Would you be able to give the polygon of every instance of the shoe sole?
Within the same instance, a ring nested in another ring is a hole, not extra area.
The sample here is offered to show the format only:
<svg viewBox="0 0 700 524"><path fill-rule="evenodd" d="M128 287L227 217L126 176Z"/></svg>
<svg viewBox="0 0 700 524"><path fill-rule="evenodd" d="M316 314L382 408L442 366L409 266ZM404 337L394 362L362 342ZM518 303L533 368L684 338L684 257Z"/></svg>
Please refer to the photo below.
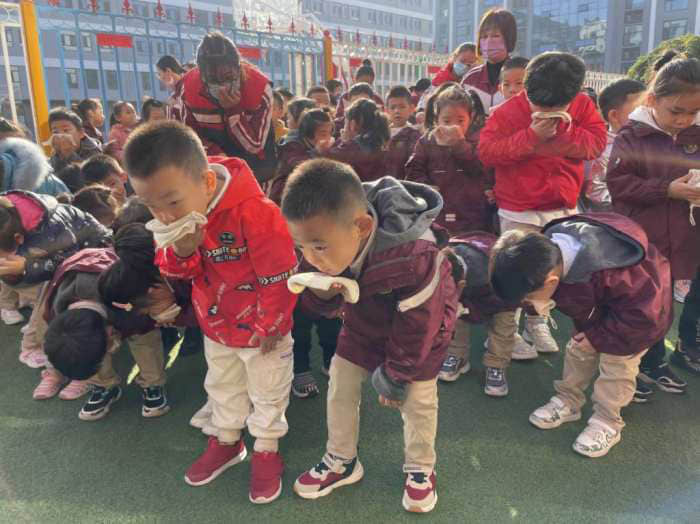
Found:
<svg viewBox="0 0 700 524"><path fill-rule="evenodd" d="M468 373L472 369L468 362L466 365L459 369L456 373L448 375L444 375L438 374L438 380L445 382L453 382L459 379L461 375Z"/></svg>
<svg viewBox="0 0 700 524"><path fill-rule="evenodd" d="M618 433L615 439L606 449L595 452L590 453L583 450L576 449L576 443L572 444L572 449L577 453L583 456L590 458L599 458L604 456L617 444L621 441L621 433Z"/></svg>
<svg viewBox="0 0 700 524"><path fill-rule="evenodd" d="M270 503L277 499L280 495L282 491L282 482L280 479L280 484L278 490L272 496L267 498L263 497L258 498L254 500L249 492L249 499L251 503L256 504L265 504Z"/></svg>
<svg viewBox="0 0 700 524"><path fill-rule="evenodd" d="M120 399L122 395L122 391L120 390L117 396L110 401L101 412L97 415L93 415L85 414L81 411L78 416L80 420L87 421L95 421L100 420L108 415L111 409L111 406Z"/></svg>
<svg viewBox="0 0 700 524"><path fill-rule="evenodd" d="M302 399L311 398L316 396L320 393L318 391L306 393L301 393L297 392L294 388L292 388L292 392L295 397Z"/></svg>
<svg viewBox="0 0 700 524"><path fill-rule="evenodd" d="M484 388L484 393L488 396L492 397L501 398L507 396L509 392L509 391L506 387L505 391L501 390L491 389L487 387Z"/></svg>
<svg viewBox="0 0 700 524"><path fill-rule="evenodd" d="M45 362L37 364L37 363L29 361L28 360L27 358L22 358L20 355L19 360L20 362L25 365L32 369L39 369L43 368L47 365L48 361L48 358Z"/></svg>
<svg viewBox="0 0 700 524"><path fill-rule="evenodd" d="M641 371L638 375L638 378L647 384L654 384L662 391L673 394L683 394L686 392L687 384L684 386L671 386L663 384L655 380Z"/></svg>
<svg viewBox="0 0 700 524"><path fill-rule="evenodd" d="M538 354L539 353L548 354L561 352L560 351L558 345L557 348L553 350L543 349L539 347L535 346L535 345L531 339L529 339L529 335L526 335L527 331L526 332L525 330L521 336L524 341L532 347L534 347Z"/></svg>
<svg viewBox="0 0 700 524"><path fill-rule="evenodd" d="M405 492L402 500L402 504L405 510L412 513L427 513L432 511L435 507L437 503L438 498L436 493L433 502L429 506L423 507L412 505L407 496Z"/></svg>
<svg viewBox="0 0 700 524"><path fill-rule="evenodd" d="M45 395L32 395L33 400L41 401L42 400L48 400L57 396L59 393L61 389L65 384L65 383L58 385L56 390L53 394L49 395L43 394Z"/></svg>
<svg viewBox="0 0 700 524"><path fill-rule="evenodd" d="M244 447L240 453L229 461L221 466L216 470L208 477L200 481L191 481L185 474L184 478L186 483L191 486L196 487L206 485L214 480L225 471L230 468L242 462L247 456L247 449Z"/></svg>
<svg viewBox="0 0 700 524"><path fill-rule="evenodd" d="M23 318L20 320L9 322L3 319L2 321L5 325L9 326L13 326L18 325L24 322L26 320Z"/></svg>
<svg viewBox="0 0 700 524"><path fill-rule="evenodd" d="M316 492L304 493L299 493L296 481L293 488L295 493L302 498L312 500L320 498L328 495L337 488L353 484L360 481L364 475L364 470L360 462L358 462L352 474L346 478L338 481Z"/></svg>
<svg viewBox="0 0 700 524"><path fill-rule="evenodd" d="M162 416L166 414L170 411L171 406L167 404L160 408L149 409L142 405L142 417L147 418L156 418Z"/></svg>
<svg viewBox="0 0 700 524"><path fill-rule="evenodd" d="M649 403L651 399L648 397L640 397L634 396L632 400L633 403L642 404Z"/></svg>
<svg viewBox="0 0 700 524"><path fill-rule="evenodd" d="M536 351L534 354L530 355L524 356L517 354L513 354L511 355L511 359L515 361L521 361L534 360L538 358L538 354Z"/></svg>
<svg viewBox="0 0 700 524"><path fill-rule="evenodd" d="M530 414L529 420L532 425L540 429L546 430L550 429L554 429L566 423L571 422L577 421L581 419L581 413L577 412L579 413L558 419L555 423L548 423L541 420L537 418Z"/></svg>

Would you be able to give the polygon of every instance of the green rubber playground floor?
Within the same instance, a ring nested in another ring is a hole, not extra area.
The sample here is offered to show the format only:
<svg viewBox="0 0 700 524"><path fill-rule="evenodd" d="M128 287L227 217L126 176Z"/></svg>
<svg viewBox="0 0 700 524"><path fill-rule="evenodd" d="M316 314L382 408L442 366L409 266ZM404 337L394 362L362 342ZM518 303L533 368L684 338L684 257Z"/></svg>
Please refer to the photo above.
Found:
<svg viewBox="0 0 700 524"><path fill-rule="evenodd" d="M585 424L585 419L551 431L541 431L528 424L528 414L550 398L553 380L561 375L562 353L529 363L514 363L509 372L510 394L506 399L491 399L482 394L480 357L484 334L478 329L474 336L472 361L476 368L456 383L440 386L440 418L437 444L439 501L435 512L424 516L406 514L400 505L403 484L401 419L398 413L379 406L372 391L367 387L363 403L360 454L366 473L363 481L315 502L295 497L291 487L296 476L321 458L325 443L325 380L318 374L323 394L308 400L293 399L287 413L291 430L280 446L286 462L282 497L268 506L253 506L247 499L249 461L229 470L208 486L193 488L183 482L184 471L205 447L206 438L187 423L205 399L202 386L205 368L202 354L177 358L169 370L170 413L160 419L144 420L140 415L140 390L131 384L106 420L91 423L78 420L81 401L33 401L30 396L40 374L18 362L19 328L1 326L0 331L0 513L1 523L357 523L431 522L458 523L616 523L677 522L700 523L700 378L679 373L691 382L687 395L675 396L656 391L652 403L627 407L624 414L627 424L621 443L602 459L589 459L576 455L570 446ZM116 364L126 378L131 368L129 352L122 352ZM557 336L563 348L571 324L559 317Z"/></svg>

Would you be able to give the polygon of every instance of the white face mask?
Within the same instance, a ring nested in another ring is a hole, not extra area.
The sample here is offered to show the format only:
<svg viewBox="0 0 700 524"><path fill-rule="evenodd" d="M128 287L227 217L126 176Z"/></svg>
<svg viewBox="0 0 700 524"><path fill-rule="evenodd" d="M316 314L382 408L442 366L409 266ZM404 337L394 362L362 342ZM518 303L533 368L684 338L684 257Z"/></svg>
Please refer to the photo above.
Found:
<svg viewBox="0 0 700 524"><path fill-rule="evenodd" d="M537 300L527 300L528 303L533 306L536 312L539 316L549 316L550 312L554 309L556 305L555 301L551 299L545 300L535 299Z"/></svg>

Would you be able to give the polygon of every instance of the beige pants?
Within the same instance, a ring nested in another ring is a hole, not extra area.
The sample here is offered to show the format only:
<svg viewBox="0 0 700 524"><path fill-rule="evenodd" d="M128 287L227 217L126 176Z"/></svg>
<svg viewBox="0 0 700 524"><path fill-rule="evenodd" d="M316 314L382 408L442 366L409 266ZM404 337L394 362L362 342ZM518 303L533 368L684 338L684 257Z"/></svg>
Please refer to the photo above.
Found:
<svg viewBox="0 0 700 524"><path fill-rule="evenodd" d="M3 282L0 286L0 309L18 309L20 301L25 302L32 306L33 310L29 320L24 330L21 347L21 351L36 350L43 350L43 341L47 326L43 318L40 305L43 301L42 292L47 285L44 283L28 287L13 287Z"/></svg>
<svg viewBox="0 0 700 524"><path fill-rule="evenodd" d="M331 454L346 460L354 458L357 454L359 436L360 408L362 385L369 375L368 371L335 354L331 362L329 388L327 402L327 414L328 434L327 451ZM437 430L438 405L437 386L437 378L426 381L417 381L408 385L406 398L400 408L404 426L405 457L404 472L432 472L436 461L435 442Z"/></svg>
<svg viewBox="0 0 700 524"><path fill-rule="evenodd" d="M208 368L204 386L208 396L208 404L211 408L211 425L216 431L216 436L224 443L236 443L241 437L243 428L247 426L249 431L256 439L254 451L277 451L279 439L287 433L288 425L285 414L289 401L293 372L292 338L290 333L278 343L276 348L264 355L259 348L235 348L223 345L205 337L205 352Z"/></svg>
<svg viewBox="0 0 700 524"><path fill-rule="evenodd" d="M517 330L516 315L515 311L496 313L487 322L487 328L489 340L488 347L482 361L484 366L505 369L510 365ZM454 335L448 349L448 354L470 361L470 324L464 320L458 318Z"/></svg>
<svg viewBox="0 0 700 524"><path fill-rule="evenodd" d="M166 381L166 375L164 367L164 357L159 329L155 329L143 335L132 336L126 339L131 353L140 370L135 382L141 387L162 386ZM113 368L113 354L109 351L103 359L98 373L88 380L89 384L110 388L120 384L122 379Z"/></svg>
<svg viewBox="0 0 700 524"><path fill-rule="evenodd" d="M636 377L639 371L639 364L646 350L631 356L619 356L598 352L588 344L578 343L572 339L567 346L562 379L554 382L554 387L557 392L557 397L570 407L580 411L586 401L584 393L598 370L599 375L594 384L592 397L594 413L589 421L598 420L605 423L617 431L621 431L625 424L621 416L621 410L631 402L636 388Z"/></svg>

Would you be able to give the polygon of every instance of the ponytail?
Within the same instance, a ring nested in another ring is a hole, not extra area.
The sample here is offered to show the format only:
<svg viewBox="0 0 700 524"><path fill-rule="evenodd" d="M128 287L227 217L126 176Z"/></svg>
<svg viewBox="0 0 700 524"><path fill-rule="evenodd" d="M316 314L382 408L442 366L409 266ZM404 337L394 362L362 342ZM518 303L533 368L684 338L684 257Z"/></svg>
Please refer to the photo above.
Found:
<svg viewBox="0 0 700 524"><path fill-rule="evenodd" d="M373 151L383 150L390 139L390 130L388 117L383 113L373 101L365 99L361 99L356 101L351 105L346 114L346 118L357 123L360 130L359 134L363 136Z"/></svg>
<svg viewBox="0 0 700 524"><path fill-rule="evenodd" d="M471 99L472 103L471 120L470 126L468 130L469 134L476 132L483 128L486 122L487 115L482 101L477 92L472 89L467 89L467 93Z"/></svg>

